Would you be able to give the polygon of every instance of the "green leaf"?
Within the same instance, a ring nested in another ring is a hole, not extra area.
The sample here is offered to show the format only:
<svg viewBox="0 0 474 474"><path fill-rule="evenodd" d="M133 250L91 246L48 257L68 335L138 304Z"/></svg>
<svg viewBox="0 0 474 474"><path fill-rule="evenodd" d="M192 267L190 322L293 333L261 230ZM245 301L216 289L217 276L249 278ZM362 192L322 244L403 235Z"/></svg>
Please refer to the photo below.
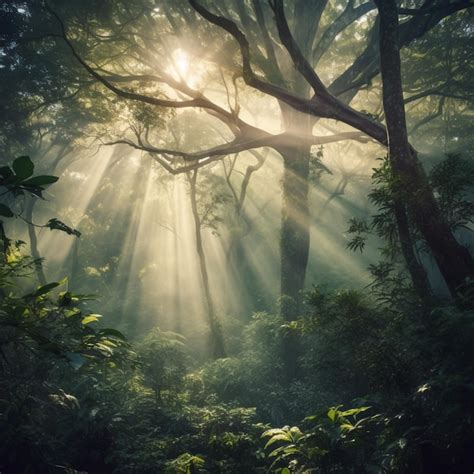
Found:
<svg viewBox="0 0 474 474"><path fill-rule="evenodd" d="M296 453L299 451L294 444L289 444L291 445L287 445L279 447L272 451L268 456L271 457L275 457L285 453L289 454L292 453Z"/></svg>
<svg viewBox="0 0 474 474"><path fill-rule="evenodd" d="M35 296L35 297L43 295L49 292L53 289L59 286L61 284L58 282L53 282L38 288L33 294L27 296Z"/></svg>
<svg viewBox="0 0 474 474"><path fill-rule="evenodd" d="M343 431L350 431L354 429L354 425L353 425L349 423L344 423L340 425L340 429Z"/></svg>
<svg viewBox="0 0 474 474"><path fill-rule="evenodd" d="M0 204L0 216L6 217L10 217L9 218L14 216L14 214L9 207L3 204Z"/></svg>
<svg viewBox="0 0 474 474"><path fill-rule="evenodd" d="M58 182L59 177L48 175L41 175L29 179L21 183L25 186L43 186L55 183L57 180Z"/></svg>
<svg viewBox="0 0 474 474"><path fill-rule="evenodd" d="M79 316L81 315L81 311L77 308L73 308L75 309L68 309L64 311L64 316L67 318Z"/></svg>
<svg viewBox="0 0 474 474"><path fill-rule="evenodd" d="M282 434L287 433L287 431L280 428L273 428L266 431L262 434L262 437L266 437L273 436L278 434Z"/></svg>
<svg viewBox="0 0 474 474"><path fill-rule="evenodd" d="M85 325L98 321L101 316L102 315L94 314L89 314L82 319L82 324Z"/></svg>
<svg viewBox="0 0 474 474"><path fill-rule="evenodd" d="M342 411L341 410L340 415L344 417L351 416L355 416L363 412L367 411L370 407L358 407L360 408L347 409L349 410Z"/></svg>
<svg viewBox="0 0 474 474"><path fill-rule="evenodd" d="M284 433L286 434L281 433L281 434L274 435L266 444L265 447L265 449L277 442L280 441L291 442L292 440L288 433Z"/></svg>
<svg viewBox="0 0 474 474"><path fill-rule="evenodd" d="M290 432L292 436L298 438L302 436L302 433L298 426L293 426L292 428L291 426Z"/></svg>
<svg viewBox="0 0 474 474"><path fill-rule="evenodd" d="M99 336L104 337L109 337L107 336L118 338L116 339L124 340L126 339L124 335L119 331L115 329L109 328L104 328L106 329L102 329L99 333Z"/></svg>
<svg viewBox="0 0 474 474"><path fill-rule="evenodd" d="M23 180L33 175L34 169L34 165L29 156L20 156L13 161L12 167L15 174L18 179Z"/></svg>
<svg viewBox="0 0 474 474"><path fill-rule="evenodd" d="M97 343L95 346L101 353L107 356L113 355L113 350L109 347L106 345L101 343Z"/></svg>
<svg viewBox="0 0 474 474"><path fill-rule="evenodd" d="M328 410L327 414L328 418L332 421L336 421L335 420L338 414L338 410L334 408L332 408Z"/></svg>

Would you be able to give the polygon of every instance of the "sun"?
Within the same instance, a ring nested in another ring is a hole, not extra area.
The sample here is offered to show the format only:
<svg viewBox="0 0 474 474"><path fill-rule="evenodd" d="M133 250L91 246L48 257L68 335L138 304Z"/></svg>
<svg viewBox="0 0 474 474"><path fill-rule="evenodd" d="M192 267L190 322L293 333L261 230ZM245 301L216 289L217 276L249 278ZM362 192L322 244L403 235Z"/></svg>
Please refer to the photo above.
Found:
<svg viewBox="0 0 474 474"><path fill-rule="evenodd" d="M189 69L189 58L186 52L181 49L179 49L174 52L173 57L175 68L177 73L183 78L187 76Z"/></svg>

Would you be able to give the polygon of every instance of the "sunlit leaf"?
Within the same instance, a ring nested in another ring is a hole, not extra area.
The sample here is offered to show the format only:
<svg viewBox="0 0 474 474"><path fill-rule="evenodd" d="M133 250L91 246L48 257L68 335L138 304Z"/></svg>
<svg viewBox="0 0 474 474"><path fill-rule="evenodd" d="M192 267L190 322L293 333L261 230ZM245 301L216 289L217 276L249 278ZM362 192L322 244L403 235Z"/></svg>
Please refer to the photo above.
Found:
<svg viewBox="0 0 474 474"><path fill-rule="evenodd" d="M82 319L82 324L85 325L89 324L93 322L97 322L101 316L102 315L94 314L89 314Z"/></svg>
<svg viewBox="0 0 474 474"><path fill-rule="evenodd" d="M347 409L349 410L342 411L340 412L340 416L346 417L351 416L355 416L370 409L370 407L358 407L360 408Z"/></svg>
<svg viewBox="0 0 474 474"><path fill-rule="evenodd" d="M265 448L267 448L275 443L279 441L283 441L290 442L291 440L291 436L288 434L290 433L283 433L275 435L266 443Z"/></svg>

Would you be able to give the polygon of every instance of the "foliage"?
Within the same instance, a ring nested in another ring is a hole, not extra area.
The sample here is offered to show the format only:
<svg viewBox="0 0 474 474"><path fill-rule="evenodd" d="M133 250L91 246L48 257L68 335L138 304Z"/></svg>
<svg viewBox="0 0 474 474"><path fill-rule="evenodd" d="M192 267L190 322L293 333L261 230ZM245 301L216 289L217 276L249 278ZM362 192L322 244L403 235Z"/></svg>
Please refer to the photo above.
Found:
<svg viewBox="0 0 474 474"><path fill-rule="evenodd" d="M320 472L359 472L376 468L367 457L366 453L376 444L372 427L380 423L380 415L359 417L360 413L365 413L370 407L361 407L343 410L338 407L332 407L323 415L306 417L305 423L309 428L303 432L297 426L291 427L287 426L280 429L269 429L262 436L269 438L264 448L271 450L268 456L274 460L271 466L272 471L282 473L294 472L298 473L305 472L309 469L316 469Z"/></svg>
<svg viewBox="0 0 474 474"><path fill-rule="evenodd" d="M8 473L181 473L324 472L473 473L473 291L468 286L460 299L428 308L415 297L401 255L394 214L395 189L403 189L394 177L387 157L373 173L369 198L375 212L363 208L367 191L358 167L337 166L342 178L322 208L337 203L343 216L358 213L350 222L348 248L359 253L354 261L337 252L335 217L316 220L321 239L311 250L311 265L318 281L332 288L344 278L350 289L312 287L293 322L273 312L278 276L274 233L280 218L277 190L281 169L270 155L265 176L249 184L250 174L259 170L266 158L254 147L266 142L288 162L301 157L301 172L317 185L310 198L324 196L330 170L322 160L366 161L372 153L363 136L311 152L304 138L309 129L338 134L341 124L311 119L244 85L237 43L198 15L187 2L136 0L46 2L13 0L0 7L0 101L2 108L0 151L4 157L23 155L0 168L0 391L0 471ZM422 15L401 16L400 33L408 120L417 149L456 151L434 166L428 178L450 228L467 242L472 224L472 121L469 113L472 96L472 15L466 10L444 18L445 5L440 1ZM377 52L378 29L374 2L337 2L283 2L294 39L329 89L372 121L381 121ZM206 2L213 13L233 19L248 39L251 64L259 78L306 99L314 95L283 48L274 19L279 2ZM176 260L181 238L194 242L203 238L212 286L222 277L210 273L220 265L239 275L228 288L236 313L226 321L228 357L203 362L207 328L179 317L197 313L199 290L188 253ZM75 240L59 275L70 271L72 277L36 286L31 277L40 256L30 257L16 234L22 219L30 227L62 231L62 239ZM137 158L126 145L115 147L109 158L87 161L100 177L78 172L75 163L96 141L134 141L137 148L169 150ZM56 11L78 56L129 97L120 97L90 76L71 53L50 10ZM46 203L58 215L37 226L22 209L32 202ZM373 283L360 291L359 265L381 244L382 261L369 265ZM189 203L183 203L179 188L187 178L193 204L195 234L188 225ZM407 217L419 260L428 261L423 240ZM53 196L48 187L57 181L60 169L67 178L62 195ZM169 175L159 164L196 169L179 177ZM166 254L165 262L150 259L150 249L156 241ZM102 295L100 315L93 311L87 291ZM157 289L170 293L173 311L164 310ZM299 225L307 220L296 208L288 213ZM415 0L404 5L416 11L424 2ZM179 110L157 105L183 101ZM286 368L288 355L295 357L292 374ZM141 291L153 268L150 291ZM265 309L250 316L247 307ZM216 148L222 156L200 151ZM229 150L248 149L223 158ZM314 249L324 256L315 264ZM128 99L138 93L145 101ZM80 231L67 224L76 221Z"/></svg>
<svg viewBox="0 0 474 474"><path fill-rule="evenodd" d="M183 351L184 347L183 338L179 334L162 332L159 328L155 328L146 336L141 344L137 346L139 358L143 375L143 381L144 385L149 386L154 392L157 403L162 397L164 391L167 391L170 399L174 398L176 393L182 388L186 371Z"/></svg>
<svg viewBox="0 0 474 474"><path fill-rule="evenodd" d="M0 467L7 472L32 471L43 472L50 467L53 459L59 460L52 422L52 418L61 417L61 412L80 410L81 404L64 383L63 377L74 372L84 373L94 366L98 371L103 366L115 366L122 360L128 349L122 334L114 329L96 327L94 323L101 317L85 309L87 297L76 295L67 290L54 294L67 280L49 283L28 292L24 290L24 281L31 273L34 263L30 258L21 255L18 248L8 244L3 258L0 262L0 348L1 438ZM13 163L12 168L6 167L2 168L5 180L2 184L15 199L25 192L41 195L43 185L55 182L58 178L46 176L31 177L35 168L29 157L19 157Z"/></svg>
<svg viewBox="0 0 474 474"><path fill-rule="evenodd" d="M13 207L17 206L18 198L27 195L35 196L42 199L46 187L56 182L59 178L55 176L47 175L39 175L33 176L35 169L35 165L28 156L24 155L18 157L13 161L11 166L7 165L0 167L0 186L5 188L4 195L13 200ZM53 230L58 230L80 238L80 232L68 226L56 218L52 218L44 225L39 225L36 227L44 227ZM14 212L9 205L0 202L0 217L8 218L17 217L21 217L21 212ZM8 237L2 236L3 240L8 245ZM36 225L30 222L26 222L30 225Z"/></svg>
<svg viewBox="0 0 474 474"><path fill-rule="evenodd" d="M457 230L461 228L468 228L472 223L474 216L474 205L469 199L469 192L474 182L474 165L472 161L458 154L448 154L446 159L434 166L430 174L430 180L434 189L438 194L438 201L441 209L447 221L453 230Z"/></svg>

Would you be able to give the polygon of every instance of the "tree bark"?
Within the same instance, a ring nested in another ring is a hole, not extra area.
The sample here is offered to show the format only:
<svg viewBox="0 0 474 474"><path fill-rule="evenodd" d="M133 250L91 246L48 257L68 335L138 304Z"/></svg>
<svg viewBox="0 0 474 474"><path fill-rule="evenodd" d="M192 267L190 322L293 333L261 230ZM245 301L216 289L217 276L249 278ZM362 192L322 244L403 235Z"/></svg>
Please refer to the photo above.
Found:
<svg viewBox="0 0 474 474"><path fill-rule="evenodd" d="M280 104L285 130L290 133L292 138L290 142L278 150L283 159L282 196L280 242L281 281L280 300L280 315L287 321L295 320L300 314L302 307L304 285L309 256L310 238L310 217L308 201L309 182L309 168L311 153L311 148L301 138L311 134L314 118L289 108L284 104ZM299 334L289 329L282 339L282 354L286 381L290 382L296 378L299 371L298 359L299 355Z"/></svg>
<svg viewBox="0 0 474 474"><path fill-rule="evenodd" d="M209 279L205 254L203 246L201 228L201 221L198 210L196 195L196 191L197 169L191 173L187 175L190 188L190 194L191 208L194 222L196 251L198 256L207 312L211 333L211 349L212 357L216 359L226 357L226 353L222 331L219 321L217 317L210 289Z"/></svg>
<svg viewBox="0 0 474 474"><path fill-rule="evenodd" d="M282 180L282 200L280 246L281 256L281 314L287 320L292 320L296 318L301 308L302 295L309 255L310 235L310 221L308 201L308 186L309 168L311 147L304 143L299 137L310 134L312 127L312 118L282 105L283 118L286 130L294 133L294 141L283 147L279 150L283 158L284 169Z"/></svg>
<svg viewBox="0 0 474 474"><path fill-rule="evenodd" d="M384 110L386 119L389 147L389 158L398 188L395 193L406 203L409 215L427 243L452 295L456 295L457 291L465 284L466 280L474 276L474 262L468 250L457 242L451 230L443 217L423 169L418 159L416 151L410 146L407 133L402 84L398 31L398 14L396 0L376 0L380 21L380 60L382 77ZM410 262L406 261L409 268Z"/></svg>
<svg viewBox="0 0 474 474"><path fill-rule="evenodd" d="M432 294L430 285L426 271L422 264L418 259L415 252L415 246L412 237L406 209L402 199L396 195L394 205L394 211L400 244L401 251L413 284L413 286L419 298L426 306L430 306L430 303Z"/></svg>

